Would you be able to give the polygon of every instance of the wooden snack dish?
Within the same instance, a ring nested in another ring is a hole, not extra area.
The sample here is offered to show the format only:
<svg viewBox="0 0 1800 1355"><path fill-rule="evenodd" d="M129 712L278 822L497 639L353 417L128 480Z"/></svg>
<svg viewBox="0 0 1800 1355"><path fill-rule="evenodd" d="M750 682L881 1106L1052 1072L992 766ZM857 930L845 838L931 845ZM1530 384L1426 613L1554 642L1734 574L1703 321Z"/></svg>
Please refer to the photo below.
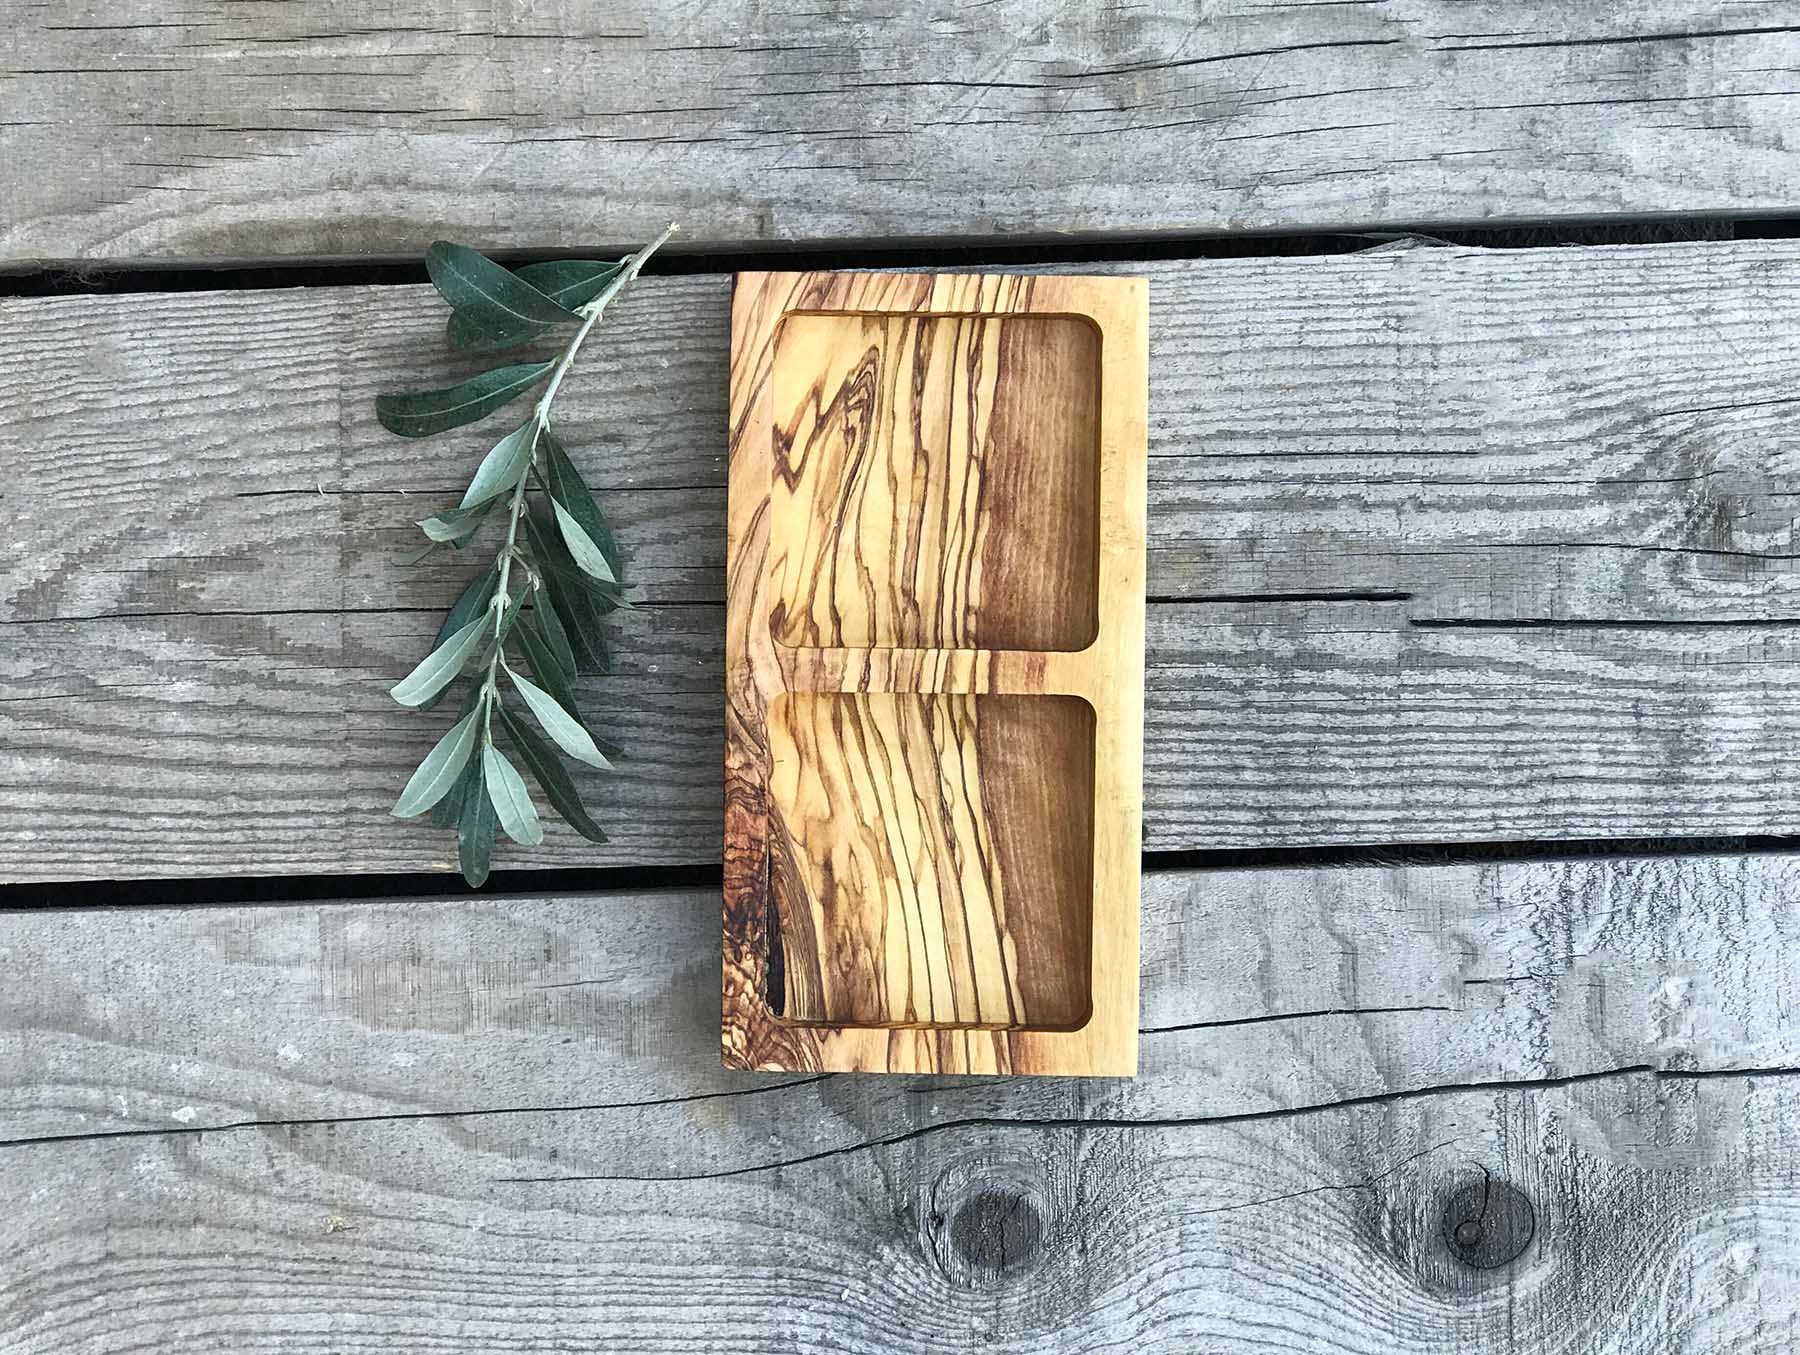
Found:
<svg viewBox="0 0 1800 1355"><path fill-rule="evenodd" d="M1135 278L741 273L732 310L722 1048L727 1067L778 1070L1130 1075L1136 1073L1145 575L1147 281Z"/></svg>

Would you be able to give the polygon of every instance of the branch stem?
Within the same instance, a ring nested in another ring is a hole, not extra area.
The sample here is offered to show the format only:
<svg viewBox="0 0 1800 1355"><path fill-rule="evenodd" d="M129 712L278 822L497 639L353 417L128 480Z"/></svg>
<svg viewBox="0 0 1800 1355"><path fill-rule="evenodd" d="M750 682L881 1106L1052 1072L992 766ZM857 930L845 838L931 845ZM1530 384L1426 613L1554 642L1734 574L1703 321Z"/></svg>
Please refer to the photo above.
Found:
<svg viewBox="0 0 1800 1355"><path fill-rule="evenodd" d="M499 699L496 679L503 662L503 634L510 601L509 588L512 563L516 556L518 532L524 509L527 484L536 465L538 440L548 428L551 407L562 382L586 338L612 300L637 276L647 261L678 229L673 222L655 239L625 260L616 275L597 296L575 310L583 320L558 360L545 389L534 409L531 453L512 491L506 540L500 557L497 587L491 607L494 613L494 647L480 691L485 739L491 743L492 712Z"/></svg>
<svg viewBox="0 0 1800 1355"><path fill-rule="evenodd" d="M670 223L659 236L624 262L618 273L598 295L577 309L576 313L583 317L583 321L558 363L537 405L536 414L540 427L547 426L549 410L564 377L587 335L614 297L634 280L646 262L679 229L675 223Z"/></svg>

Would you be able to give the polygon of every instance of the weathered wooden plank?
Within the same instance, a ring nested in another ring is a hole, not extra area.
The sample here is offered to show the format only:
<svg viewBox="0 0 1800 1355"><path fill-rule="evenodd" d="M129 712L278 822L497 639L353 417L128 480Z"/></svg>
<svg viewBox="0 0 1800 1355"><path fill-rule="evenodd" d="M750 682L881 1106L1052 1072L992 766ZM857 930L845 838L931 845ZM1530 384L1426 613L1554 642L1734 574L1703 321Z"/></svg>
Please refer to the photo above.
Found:
<svg viewBox="0 0 1800 1355"><path fill-rule="evenodd" d="M1795 554L1800 247L1747 244L1511 252L1436 249L1331 259L1144 265L1153 275L1147 830L1152 847L1789 831L1799 814ZM382 817L433 724L392 707L381 693L427 641L462 567L399 569L412 518L454 493L480 451L479 434L417 444L380 433L369 409L375 390L461 371L434 353L441 316L419 289L356 289L0 302L0 457L19 470L0 507L15 565L0 589L0 766L14 792L0 808L6 874L27 879L209 873L446 868L443 840ZM616 842L600 853L559 836L520 864L717 859L727 283L723 279L647 279L558 404L578 460L608 495L646 613L620 632L621 674L589 689L602 725L638 756L621 779L590 784Z"/></svg>
<svg viewBox="0 0 1800 1355"><path fill-rule="evenodd" d="M1753 1076L1649 1086L1633 1081L1547 1090L1481 1090L1247 1124L1045 1125L951 1121L926 1134L862 1147L812 1163L709 1180L619 1170L618 1147L670 1129L631 1109L557 1118L558 1135L515 1117L278 1127L235 1133L8 1147L0 1185L5 1355L100 1355L180 1346L262 1352L442 1351L905 1352L1100 1350L1273 1354L1688 1355L1789 1351L1800 1332L1800 1183L1793 1081ZM728 1115L754 1114L771 1137L809 1137L759 1096L697 1105L691 1143ZM1728 1144L1697 1150L1682 1137L1694 1117L1746 1120ZM1636 1154L1596 1146L1602 1128L1640 1142ZM1449 1240L1474 1214L1484 1225L1460 1248Z"/></svg>
<svg viewBox="0 0 1800 1355"><path fill-rule="evenodd" d="M458 1348L1015 1350L1134 1344L1152 1350L1780 1351L1800 1332L1800 1102L1796 1102L1795 857L1753 856L1155 875L1146 882L1143 1075L1135 1081L761 1078L718 1070L715 1056L716 896L692 894L10 914L1 989L0 1351L116 1351L177 1342L279 1351ZM1458 1248L1453 1227L1485 1197L1487 1228Z"/></svg>
<svg viewBox="0 0 1800 1355"><path fill-rule="evenodd" d="M1639 1067L1673 1073L1800 1064L1800 972L1788 961L1799 931L1800 857L1765 854L1378 867L1147 873L1143 906L1142 1076L1135 1080L836 1079L775 1097L799 1125L844 1114L899 1115L928 1086L960 1113L1081 1108L1100 1117L1214 1117L1289 1110L1338 1099L1407 1094L1447 1084L1568 1079ZM573 896L7 913L2 934L8 979L0 998L0 1138L227 1125L240 1120L422 1114L689 1098L775 1085L718 1068L718 892L714 890ZM649 1165L674 1163L682 1146L650 1140L617 1148ZM754 1135L719 1142L718 1154L768 1147Z"/></svg>
<svg viewBox="0 0 1800 1355"><path fill-rule="evenodd" d="M275 255L413 254L444 232L492 247L582 247L646 239L673 216L701 243L1310 228L1654 213L1791 211L1800 161L1781 133L1794 114L1800 41L1782 0L1635 0L1602 8L1492 0L1319 4L1226 0L1199 13L1173 0L1130 6L1003 0L1001 4L687 6L669 1L513 12L478 0L401 0L356 23L322 2L255 7L203 0L175 14L147 1L48 7L8 0L0 17L12 38L0 63L7 113L0 125L0 256L10 260L264 258Z"/></svg>
<svg viewBox="0 0 1800 1355"><path fill-rule="evenodd" d="M1800 248L1785 241L1510 251L1430 249L1340 257L1130 264L1152 278L1150 594L1154 597L1351 592L1409 592L1409 611L1426 619L1773 619L1800 612L1791 505L1800 415L1789 386L1800 357ZM460 489L483 441L476 431L416 443L380 431L371 405L378 390L449 380L477 367L442 348L443 307L424 288L335 288L0 301L0 447L32 476L0 501L20 572L0 596L7 620L261 606L277 592L292 609L439 605L457 570L395 570L391 558L417 538L408 520ZM641 279L559 398L559 422L622 524L646 598L722 601L728 278Z"/></svg>
<svg viewBox="0 0 1800 1355"><path fill-rule="evenodd" d="M1326 604L1167 604L1150 610L1145 772L1147 848L1711 835L1789 831L1800 812L1800 633L1783 626L1434 630L1393 625L1389 608ZM422 825L392 821L386 810L440 723L399 710L386 690L430 644L437 617L413 612L323 616L137 618L13 627L0 658L0 764L11 791L0 811L0 877L19 880L454 869L454 842ZM721 821L720 608L650 608L619 627L620 674L584 682L583 709L632 756L615 774L576 773L592 810L613 840L601 848L555 832L540 849L505 848L504 866L667 864L718 860Z"/></svg>

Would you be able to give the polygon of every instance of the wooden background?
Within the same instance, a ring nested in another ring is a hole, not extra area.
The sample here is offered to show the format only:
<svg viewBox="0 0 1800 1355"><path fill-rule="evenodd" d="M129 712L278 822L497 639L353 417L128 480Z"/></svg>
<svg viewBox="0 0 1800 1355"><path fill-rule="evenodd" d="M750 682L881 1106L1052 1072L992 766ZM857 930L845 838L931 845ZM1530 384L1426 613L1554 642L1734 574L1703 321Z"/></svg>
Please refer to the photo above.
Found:
<svg viewBox="0 0 1800 1355"><path fill-rule="evenodd" d="M1800 867L1788 853L1800 814L1800 246L1793 239L1800 24L1782 3L1373 0L1369 3L595 4L0 4L0 953L0 1351L617 1351L1784 1352L1800 1347ZM716 1067L725 366L730 271L765 266L1107 267L1153 279L1142 1075L1135 1082L727 1075ZM621 303L559 404L582 467L616 516L641 609L616 627L620 671L584 694L631 764L582 786L613 841L597 850L557 832L479 897L463 893L442 837L385 815L429 730L385 698L458 588L454 569L398 567L414 518L462 483L480 446L388 438L372 418L375 391L459 374L416 260L434 235L538 255L599 253L638 241L674 215L685 243Z"/></svg>

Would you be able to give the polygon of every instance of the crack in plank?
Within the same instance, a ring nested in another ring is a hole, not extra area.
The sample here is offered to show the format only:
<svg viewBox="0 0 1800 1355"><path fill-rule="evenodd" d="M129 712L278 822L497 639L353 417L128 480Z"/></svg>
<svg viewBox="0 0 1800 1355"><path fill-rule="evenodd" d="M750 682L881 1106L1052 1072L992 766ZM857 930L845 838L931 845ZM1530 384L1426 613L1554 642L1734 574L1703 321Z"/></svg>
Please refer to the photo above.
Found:
<svg viewBox="0 0 1800 1355"><path fill-rule="evenodd" d="M1139 1028L1139 1035L1162 1034L1195 1030L1237 1027L1268 1023L1311 1019L1323 1017L1425 1012L1449 1012L1457 1009L1447 1004L1342 1007L1267 1014L1258 1016L1217 1019Z"/></svg>
<svg viewBox="0 0 1800 1355"><path fill-rule="evenodd" d="M1555 1077L1438 1084L1260 1111L1230 1112L1211 1115L1133 1119L1117 1117L1064 1117L1029 1119L994 1116L966 1117L929 1124L892 1134L780 1160L706 1172L657 1176L601 1173L493 1178L500 1184L564 1184L590 1182L687 1182L728 1179L790 1168L906 1143L955 1129L1096 1130L1171 1129L1246 1124L1302 1117L1334 1111L1395 1104L1450 1095L1546 1090L1633 1076L1673 1080L1721 1079L1739 1077L1800 1075L1800 1067L1670 1071L1642 1063Z"/></svg>

